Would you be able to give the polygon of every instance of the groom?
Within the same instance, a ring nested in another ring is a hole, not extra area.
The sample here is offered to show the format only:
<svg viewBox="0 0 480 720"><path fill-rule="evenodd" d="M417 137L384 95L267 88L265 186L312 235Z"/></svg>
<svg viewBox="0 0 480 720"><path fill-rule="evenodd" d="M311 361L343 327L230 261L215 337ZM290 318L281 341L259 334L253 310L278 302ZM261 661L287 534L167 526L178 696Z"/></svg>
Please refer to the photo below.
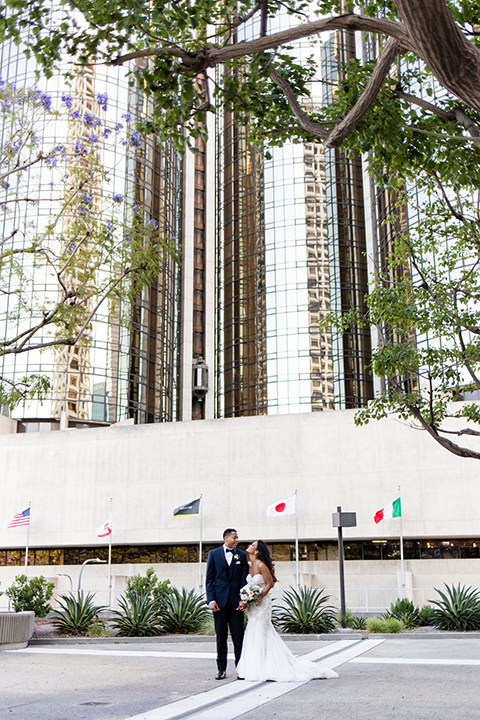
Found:
<svg viewBox="0 0 480 720"><path fill-rule="evenodd" d="M206 586L207 602L214 615L215 629L217 640L217 664L218 672L215 679L221 680L226 678L227 657L227 638L229 627L235 653L235 665L240 660L244 631L244 620L243 611L246 607L240 600L239 591L246 583L246 577L249 571L246 553L237 549L239 537L236 530L228 527L223 534L224 542L223 546L209 552L206 573Z"/></svg>

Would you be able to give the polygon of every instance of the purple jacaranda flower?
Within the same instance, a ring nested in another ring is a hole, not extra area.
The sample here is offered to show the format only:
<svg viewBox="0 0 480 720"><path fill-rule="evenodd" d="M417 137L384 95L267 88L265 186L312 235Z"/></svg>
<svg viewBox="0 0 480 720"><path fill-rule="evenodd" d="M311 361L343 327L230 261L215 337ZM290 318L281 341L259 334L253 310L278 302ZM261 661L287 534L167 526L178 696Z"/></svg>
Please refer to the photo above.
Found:
<svg viewBox="0 0 480 720"><path fill-rule="evenodd" d="M135 131L130 137L129 140L129 144L134 147L141 147L141 135L139 131Z"/></svg>
<svg viewBox="0 0 480 720"><path fill-rule="evenodd" d="M113 199L113 201L120 204L123 200L124 197L123 194L114 194Z"/></svg>
<svg viewBox="0 0 480 720"><path fill-rule="evenodd" d="M72 96L68 93L64 93L61 97L62 101L69 110L72 108L73 104L73 100Z"/></svg>
<svg viewBox="0 0 480 720"><path fill-rule="evenodd" d="M108 100L108 96L106 92L102 94L97 94L96 99L98 105L105 111L107 110Z"/></svg>
<svg viewBox="0 0 480 720"><path fill-rule="evenodd" d="M52 97L46 94L42 94L41 101L41 102L43 106L46 111L50 111L51 110L52 102Z"/></svg>
<svg viewBox="0 0 480 720"><path fill-rule="evenodd" d="M97 142L99 137L99 136L95 134L91 134L87 139L88 142L93 144Z"/></svg>
<svg viewBox="0 0 480 720"><path fill-rule="evenodd" d="M93 115L89 113L84 113L83 117L83 121L87 126L91 127L94 125L94 121L95 119Z"/></svg>
<svg viewBox="0 0 480 720"><path fill-rule="evenodd" d="M80 116L80 112L77 110L76 110L71 113L70 113L69 117L73 119L78 119Z"/></svg>
<svg viewBox="0 0 480 720"><path fill-rule="evenodd" d="M114 127L115 132L119 132L122 128L123 130L123 125L121 123L117 123Z"/></svg>
<svg viewBox="0 0 480 720"><path fill-rule="evenodd" d="M121 118L122 117L125 121L127 124L131 121L131 114L129 113L125 113L126 114L122 114Z"/></svg>
<svg viewBox="0 0 480 720"><path fill-rule="evenodd" d="M158 224L156 220L152 218L148 222L148 224L152 226L155 231L158 227Z"/></svg>
<svg viewBox="0 0 480 720"><path fill-rule="evenodd" d="M105 226L108 231L109 229L109 231L114 229L114 227L113 223L109 220L107 220Z"/></svg>
<svg viewBox="0 0 480 720"><path fill-rule="evenodd" d="M139 212L140 208L140 206L137 202L133 207L133 210L135 214Z"/></svg>
<svg viewBox="0 0 480 720"><path fill-rule="evenodd" d="M4 189L7 190L10 188L10 183L8 181L4 180L3 180L1 184Z"/></svg>
<svg viewBox="0 0 480 720"><path fill-rule="evenodd" d="M82 155L86 153L86 151L83 146L80 140L78 140L75 142L74 149L74 153L76 154L80 154Z"/></svg>
<svg viewBox="0 0 480 720"><path fill-rule="evenodd" d="M108 138L112 131L112 129L110 128L104 128L103 132L103 136L104 138Z"/></svg>

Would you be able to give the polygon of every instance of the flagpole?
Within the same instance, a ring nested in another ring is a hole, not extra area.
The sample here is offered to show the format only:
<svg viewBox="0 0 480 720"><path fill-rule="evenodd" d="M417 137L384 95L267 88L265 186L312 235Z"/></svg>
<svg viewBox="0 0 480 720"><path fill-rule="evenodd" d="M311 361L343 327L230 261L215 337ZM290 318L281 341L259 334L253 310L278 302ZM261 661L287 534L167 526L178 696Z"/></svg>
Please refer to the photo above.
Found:
<svg viewBox="0 0 480 720"><path fill-rule="evenodd" d="M110 498L110 528L109 539L108 562L108 606L111 607L111 595L112 585L111 562L112 537L113 527L112 520L112 516L113 498Z"/></svg>
<svg viewBox="0 0 480 720"><path fill-rule="evenodd" d="M403 516L401 497L401 489L399 484L398 488L400 501L400 554L401 576L401 589L402 599L406 598L405 597L405 581L404 562L403 539L402 514Z"/></svg>
<svg viewBox="0 0 480 720"><path fill-rule="evenodd" d="M29 517L29 521L27 525L27 537L26 542L25 561L25 576L27 573L28 560L29 544L29 536L31 517L31 502L29 502L29 506L28 506L30 510Z"/></svg>
<svg viewBox="0 0 480 720"><path fill-rule="evenodd" d="M199 528L199 554L198 577L198 587L201 588L202 586L202 504L201 499L202 501L203 494L200 495L199 517L200 521Z"/></svg>
<svg viewBox="0 0 480 720"><path fill-rule="evenodd" d="M298 520L297 497L297 490L295 490L295 524L296 528L295 541L295 546L296 568L296 588L298 591L299 585L299 560L298 537Z"/></svg>

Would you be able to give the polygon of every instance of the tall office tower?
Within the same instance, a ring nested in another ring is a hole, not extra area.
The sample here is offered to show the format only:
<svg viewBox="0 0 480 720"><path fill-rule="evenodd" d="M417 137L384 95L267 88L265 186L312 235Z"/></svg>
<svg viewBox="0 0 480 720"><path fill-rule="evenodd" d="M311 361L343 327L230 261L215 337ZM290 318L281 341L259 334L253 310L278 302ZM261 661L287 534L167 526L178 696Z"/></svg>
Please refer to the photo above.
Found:
<svg viewBox="0 0 480 720"><path fill-rule="evenodd" d="M238 125L226 114L217 121L217 293L217 415L224 416L289 413L360 407L373 395L373 381L367 369L370 353L370 337L368 329L351 330L342 336L321 328L319 322L331 311L341 313L353 309L364 309L364 297L368 288L362 167L359 159L350 159L341 151L325 151L321 143L287 144L272 151L272 160L263 159L247 142L247 129ZM316 49L319 70L333 92L346 54L353 52L350 37L337 34ZM322 103L316 85L312 84L312 104ZM313 51L309 44L308 49L298 48L298 53Z"/></svg>
<svg viewBox="0 0 480 720"><path fill-rule="evenodd" d="M177 353L179 274L178 265L167 256L160 272L150 287L144 289L132 303L122 300L104 303L86 331L88 341L81 341L74 348L36 350L14 356L6 355L0 359L0 373L11 382L31 373L42 373L51 379L51 392L46 401L18 407L14 416L31 420L50 421L55 428L61 415L72 424L110 423L133 417L136 422L156 422L176 419ZM104 198L123 197L123 219L128 225L135 211L145 221L157 224L161 234L178 238L180 173L178 156L172 149L159 147L154 136L135 143L122 142L128 123L147 116L152 109L144 96L129 86L125 70L104 69L100 66L77 78L68 89L60 74L41 85L52 96L54 104L60 107L60 97L69 90L73 104L71 109L81 117L95 113L119 133L117 144L104 147L97 155L108 171L109 181L101 180L90 191L95 212L102 213ZM19 248L24 240L23 230L33 226L40 232L58 210L61 199L61 183L52 187L56 172L42 162L26 176L29 193L40 199L37 204L15 203L13 210L1 216L3 237L7 238L15 227L22 229L9 242L12 249ZM21 49L12 43L3 43L0 47L2 79L19 87L32 87L35 83L35 64L26 60ZM59 288L54 274L42 275L32 270L29 300L18 323L27 322L35 315L35 299L56 300ZM42 130L47 143L71 146L81 139L82 130L70 127L63 117L49 121ZM57 242L74 242L72 222L66 217ZM5 327L7 312L12 309L13 295L3 295L0 313ZM108 107L101 111L96 100L98 95L108 96ZM74 289L80 278L72 276L67 281ZM52 339L45 333L39 340Z"/></svg>

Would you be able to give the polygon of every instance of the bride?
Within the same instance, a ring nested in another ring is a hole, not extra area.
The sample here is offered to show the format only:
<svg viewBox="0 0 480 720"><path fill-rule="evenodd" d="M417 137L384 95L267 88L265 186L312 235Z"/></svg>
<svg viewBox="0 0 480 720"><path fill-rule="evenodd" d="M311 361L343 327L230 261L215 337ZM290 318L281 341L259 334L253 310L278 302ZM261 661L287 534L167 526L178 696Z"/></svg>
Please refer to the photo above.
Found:
<svg viewBox="0 0 480 720"><path fill-rule="evenodd" d="M315 663L295 657L277 633L271 622L272 602L270 592L276 581L274 566L268 547L263 541L259 540L252 543L247 549L247 553L250 557L250 573L247 577L247 584L258 586L260 593L254 601L248 603L248 621L243 642L242 653L237 668L238 678L250 681L264 681L268 680L282 682L304 681L316 678L334 678L339 676L334 671L319 666Z"/></svg>

